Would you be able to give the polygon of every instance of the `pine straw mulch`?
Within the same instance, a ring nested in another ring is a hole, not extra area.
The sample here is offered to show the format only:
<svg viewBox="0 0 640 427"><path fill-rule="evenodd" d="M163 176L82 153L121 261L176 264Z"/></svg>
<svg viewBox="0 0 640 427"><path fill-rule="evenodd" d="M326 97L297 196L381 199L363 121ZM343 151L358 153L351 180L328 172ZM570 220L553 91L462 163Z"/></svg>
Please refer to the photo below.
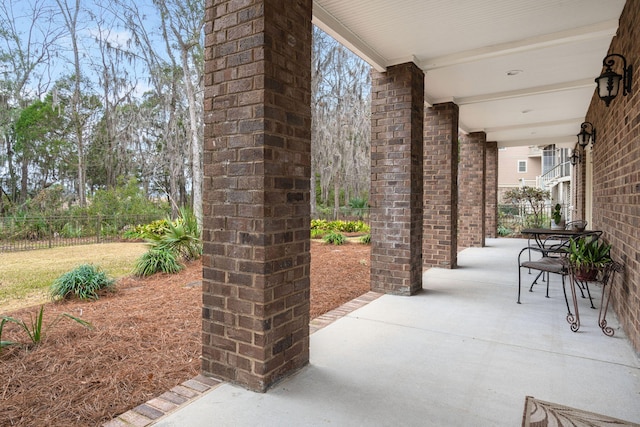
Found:
<svg viewBox="0 0 640 427"><path fill-rule="evenodd" d="M0 426L97 426L132 408L162 394L176 385L197 375L200 367L201 323L201 262L194 262L177 275L157 275L144 279L129 277L119 280L116 293L106 295L94 302L72 301L46 304L44 314L45 327L61 313L68 313L93 323L95 330L88 330L65 318L48 331L45 341L36 348L6 347L0 357ZM311 318L316 317L364 293L369 291L369 246L353 243L333 247L312 240L311 251ZM25 342L25 336L13 325L7 324L2 339ZM28 321L37 311L37 306L5 314Z"/></svg>

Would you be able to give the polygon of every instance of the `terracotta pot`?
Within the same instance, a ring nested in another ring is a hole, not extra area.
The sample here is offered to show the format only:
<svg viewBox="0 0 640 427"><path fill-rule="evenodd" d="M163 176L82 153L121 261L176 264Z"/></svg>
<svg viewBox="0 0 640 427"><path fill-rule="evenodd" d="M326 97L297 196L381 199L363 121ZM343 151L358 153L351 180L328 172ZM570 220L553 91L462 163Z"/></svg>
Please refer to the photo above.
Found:
<svg viewBox="0 0 640 427"><path fill-rule="evenodd" d="M598 269L590 267L584 267L586 268L581 268L577 269L575 273L575 277L579 280L584 281L595 281L597 278L598 273Z"/></svg>

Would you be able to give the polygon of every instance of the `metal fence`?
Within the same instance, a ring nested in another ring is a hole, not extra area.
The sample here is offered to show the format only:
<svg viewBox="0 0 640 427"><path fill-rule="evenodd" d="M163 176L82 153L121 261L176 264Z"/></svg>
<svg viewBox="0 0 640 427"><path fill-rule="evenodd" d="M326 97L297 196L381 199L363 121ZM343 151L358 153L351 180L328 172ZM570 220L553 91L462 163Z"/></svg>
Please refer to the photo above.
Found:
<svg viewBox="0 0 640 427"><path fill-rule="evenodd" d="M118 241L122 239L125 232L139 224L146 224L160 218L156 215L119 215L117 216L66 216L44 217L0 217L0 252L8 252L87 244L101 243Z"/></svg>
<svg viewBox="0 0 640 427"><path fill-rule="evenodd" d="M544 207L537 217L534 213L529 205L508 204L500 204L498 207L498 234L501 236L510 236L515 237L520 236L520 231L525 228L533 228L542 227L546 228L550 227L552 206L548 205ZM566 218L567 211L563 206L563 218Z"/></svg>
<svg viewBox="0 0 640 427"><path fill-rule="evenodd" d="M359 208L341 207L336 214L332 208L318 208L312 216L312 219L322 219L330 221L336 220L349 221L356 221L358 220L368 222L370 215L370 210L368 207L364 208Z"/></svg>
<svg viewBox="0 0 640 427"><path fill-rule="evenodd" d="M0 253L18 251L87 244L113 242L123 239L124 233L137 225L149 223L160 218L156 215L121 215L117 216L66 216L44 217L0 217ZM520 205L506 205L499 205L498 226L498 234L502 236L518 236L523 228L542 226L548 226L551 219L551 205L544 208L541 215L536 218L530 209ZM339 211L337 219L346 220L369 220L369 209L353 209L343 208ZM324 212L317 212L316 218L333 220L335 216L333 210Z"/></svg>

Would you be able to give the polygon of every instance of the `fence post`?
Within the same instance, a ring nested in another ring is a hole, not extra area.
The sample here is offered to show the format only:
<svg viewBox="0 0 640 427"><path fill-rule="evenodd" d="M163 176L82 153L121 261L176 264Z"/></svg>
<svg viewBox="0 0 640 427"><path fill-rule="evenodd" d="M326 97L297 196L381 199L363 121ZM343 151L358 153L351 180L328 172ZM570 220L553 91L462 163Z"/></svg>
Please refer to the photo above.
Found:
<svg viewBox="0 0 640 427"><path fill-rule="evenodd" d="M96 220L97 221L96 226L96 243L100 243L101 235L101 216L99 213Z"/></svg>

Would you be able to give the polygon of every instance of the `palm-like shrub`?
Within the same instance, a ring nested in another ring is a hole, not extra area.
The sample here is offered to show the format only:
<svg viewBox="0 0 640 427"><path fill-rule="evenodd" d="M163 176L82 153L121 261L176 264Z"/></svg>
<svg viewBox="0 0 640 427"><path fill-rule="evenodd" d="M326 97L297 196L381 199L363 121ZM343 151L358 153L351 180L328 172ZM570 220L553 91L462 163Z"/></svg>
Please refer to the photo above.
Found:
<svg viewBox="0 0 640 427"><path fill-rule="evenodd" d="M183 208L180 211L180 217L174 222L169 222L167 231L161 237L157 247L160 249L166 249L174 251L181 258L189 261L199 259L202 254L202 243L200 237L200 232L195 215L189 209Z"/></svg>
<svg viewBox="0 0 640 427"><path fill-rule="evenodd" d="M99 291L111 289L116 280L107 277L107 274L98 267L90 264L83 264L70 271L55 279L50 288L50 294L54 300L75 297L85 300L89 299L94 300L99 298Z"/></svg>
<svg viewBox="0 0 640 427"><path fill-rule="evenodd" d="M148 240L151 249L140 258L139 258L134 269L134 274L140 276L148 276L157 272L174 273L180 270L184 267L180 264L180 260L190 261L200 258L202 254L202 244L200 236L200 232L195 215L188 208L181 208L180 217L174 221L167 221L167 229L161 235L153 235Z"/></svg>

